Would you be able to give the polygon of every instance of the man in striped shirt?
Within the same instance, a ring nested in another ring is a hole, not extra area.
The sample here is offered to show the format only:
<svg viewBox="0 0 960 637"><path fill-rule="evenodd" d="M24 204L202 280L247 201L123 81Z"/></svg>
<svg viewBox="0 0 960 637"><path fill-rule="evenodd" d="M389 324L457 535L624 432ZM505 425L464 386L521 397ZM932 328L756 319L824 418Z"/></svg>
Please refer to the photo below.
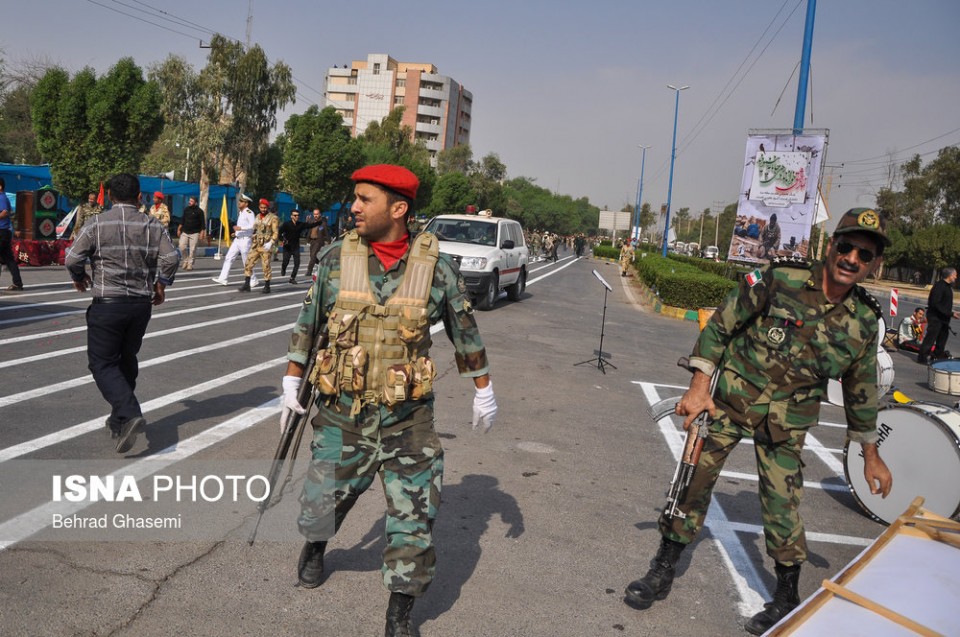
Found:
<svg viewBox="0 0 960 637"><path fill-rule="evenodd" d="M172 285L179 263L180 255L160 221L139 211L136 205L140 189L139 178L130 174L117 174L108 182L108 196L113 205L110 209L90 219L67 252L65 262L76 289L82 293L92 288L93 300L87 312L88 339L88 366L101 393L111 406L111 413L106 422L117 442L116 451L124 454L132 447L140 430L147 425L134 392L138 370L137 356L154 306L164 302L166 286ZM89 274L85 271L88 259L92 268Z"/></svg>

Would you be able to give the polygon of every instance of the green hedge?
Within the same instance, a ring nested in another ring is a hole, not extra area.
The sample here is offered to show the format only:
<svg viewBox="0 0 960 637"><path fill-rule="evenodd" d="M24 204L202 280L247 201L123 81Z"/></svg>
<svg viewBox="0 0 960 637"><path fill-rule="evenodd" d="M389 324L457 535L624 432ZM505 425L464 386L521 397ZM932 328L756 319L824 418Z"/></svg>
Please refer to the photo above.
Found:
<svg viewBox="0 0 960 637"><path fill-rule="evenodd" d="M716 262L712 260L674 254L670 254L669 259L685 264L693 266L703 271L736 281L740 275L753 270L756 266L750 266L724 261Z"/></svg>
<svg viewBox="0 0 960 637"><path fill-rule="evenodd" d="M733 280L706 272L693 264L649 253L643 258L640 253L635 263L635 267L640 277L649 287L655 291L663 303L671 306L692 309L717 306L737 284Z"/></svg>
<svg viewBox="0 0 960 637"><path fill-rule="evenodd" d="M593 248L593 256L600 258L607 258L619 260L620 250L608 243L606 244L602 244Z"/></svg>

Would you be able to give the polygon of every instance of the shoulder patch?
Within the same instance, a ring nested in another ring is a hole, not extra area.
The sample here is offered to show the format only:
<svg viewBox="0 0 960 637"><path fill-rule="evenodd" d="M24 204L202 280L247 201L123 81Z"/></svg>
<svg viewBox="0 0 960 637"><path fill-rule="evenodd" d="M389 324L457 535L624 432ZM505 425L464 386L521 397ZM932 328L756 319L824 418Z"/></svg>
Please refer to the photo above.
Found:
<svg viewBox="0 0 960 637"><path fill-rule="evenodd" d="M782 256L773 258L770 262L770 267L790 267L810 269L814 265L812 261L800 257L788 256L790 257Z"/></svg>
<svg viewBox="0 0 960 637"><path fill-rule="evenodd" d="M869 307L876 314L879 319L883 319L883 310L879 301L863 287L859 285L855 286L855 290L857 297Z"/></svg>

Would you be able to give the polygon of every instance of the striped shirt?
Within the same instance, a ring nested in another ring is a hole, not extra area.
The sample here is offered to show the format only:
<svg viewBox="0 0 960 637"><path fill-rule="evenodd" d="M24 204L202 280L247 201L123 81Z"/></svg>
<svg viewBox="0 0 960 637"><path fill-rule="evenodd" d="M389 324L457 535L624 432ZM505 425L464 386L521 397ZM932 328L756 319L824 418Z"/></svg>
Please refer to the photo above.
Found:
<svg viewBox="0 0 960 637"><path fill-rule="evenodd" d="M94 297L152 297L154 281L158 281L165 286L172 286L181 256L160 221L142 213L132 204L115 204L109 210L90 218L66 253L65 264L74 282L82 281L86 274L85 265L88 259L91 264L92 293Z"/></svg>

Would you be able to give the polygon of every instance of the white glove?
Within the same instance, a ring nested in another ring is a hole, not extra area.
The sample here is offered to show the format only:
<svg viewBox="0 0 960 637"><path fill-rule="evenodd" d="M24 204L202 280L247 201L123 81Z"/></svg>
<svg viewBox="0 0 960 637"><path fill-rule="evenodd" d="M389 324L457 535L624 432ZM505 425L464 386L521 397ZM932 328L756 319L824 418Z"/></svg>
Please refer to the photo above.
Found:
<svg viewBox="0 0 960 637"><path fill-rule="evenodd" d="M262 247L262 249L268 251L272 248L273 242L274 241L269 241L265 243L264 243Z"/></svg>
<svg viewBox="0 0 960 637"><path fill-rule="evenodd" d="M301 377L289 375L285 375L282 380L283 395L281 401L282 408L280 422L280 433L283 434L291 417L293 412L303 415L307 410L298 402L298 394L302 381Z"/></svg>
<svg viewBox="0 0 960 637"><path fill-rule="evenodd" d="M485 388L477 388L473 404L473 420L472 427L475 431L479 424L484 432L488 432L492 426L497 413L497 406L491 381Z"/></svg>

